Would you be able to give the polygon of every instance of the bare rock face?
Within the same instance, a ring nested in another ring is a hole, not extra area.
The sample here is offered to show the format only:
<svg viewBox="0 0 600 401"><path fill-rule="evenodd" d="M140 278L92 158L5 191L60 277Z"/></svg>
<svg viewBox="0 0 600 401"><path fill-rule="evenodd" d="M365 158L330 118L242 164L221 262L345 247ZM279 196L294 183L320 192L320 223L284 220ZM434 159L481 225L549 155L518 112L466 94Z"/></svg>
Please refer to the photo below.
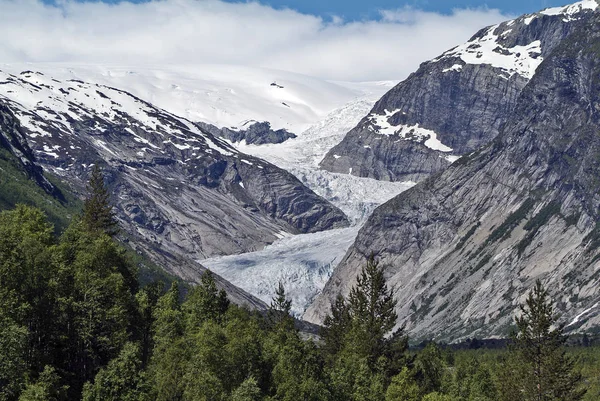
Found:
<svg viewBox="0 0 600 401"><path fill-rule="evenodd" d="M487 144L496 137L512 113L521 92L542 62L564 38L596 14L597 3L593 0L587 0L572 6L546 10L483 29L466 43L452 49L435 59L422 64L418 70L391 90L377 102L370 114L348 133L341 143L331 149L320 164L321 168L333 172L392 181L419 181L445 169L459 157Z"/></svg>
<svg viewBox="0 0 600 401"><path fill-rule="evenodd" d="M28 71L17 75L0 72L0 104L12 111L18 120L25 138L40 165L82 191L92 165L100 162L106 167L107 181L113 193L113 199L121 224L125 231L169 252L198 260L208 257L253 251L261 248L286 233L308 233L348 225L347 217L341 211L307 188L291 174L259 159L240 153L223 141L204 131L191 122L160 109L126 92L114 88L77 81L59 81L39 73Z"/></svg>
<svg viewBox="0 0 600 401"><path fill-rule="evenodd" d="M539 278L550 291L568 330L587 330L600 324L600 152L600 16L593 16L559 44L545 59L530 82L522 91L516 106L495 140L483 149L466 155L442 173L423 182L378 208L369 219L321 295L304 315L308 321L320 322L337 293L347 294L368 255L374 251L382 263L397 300L398 326L405 326L414 340L429 338L452 341L473 337L506 336L513 317L528 291Z"/></svg>
<svg viewBox="0 0 600 401"><path fill-rule="evenodd" d="M297 137L295 134L283 129L273 130L269 122L248 121L241 127L235 129L226 127L219 128L211 124L200 122L196 123L199 127L215 136L229 140L234 143L244 142L247 144L259 145L268 144L278 144Z"/></svg>

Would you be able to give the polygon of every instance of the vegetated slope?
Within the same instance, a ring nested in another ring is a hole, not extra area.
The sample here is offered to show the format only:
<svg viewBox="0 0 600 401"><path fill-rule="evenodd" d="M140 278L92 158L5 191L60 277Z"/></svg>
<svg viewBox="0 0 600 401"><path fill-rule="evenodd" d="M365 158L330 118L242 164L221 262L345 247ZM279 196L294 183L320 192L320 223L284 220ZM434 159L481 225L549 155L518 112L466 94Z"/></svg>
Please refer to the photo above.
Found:
<svg viewBox="0 0 600 401"><path fill-rule="evenodd" d="M0 100L13 111L19 120L28 143L40 164L46 169L60 176L75 188L81 188L93 163L107 164L107 173L119 219L126 231L167 252L186 255L196 259L259 249L278 238L281 232L297 233L318 231L348 225L343 213L305 187L292 175L266 162L240 153L222 141L203 131L189 121L164 111L126 92L114 88L77 81L60 81L42 74L28 71L17 75L0 72Z"/></svg>
<svg viewBox="0 0 600 401"><path fill-rule="evenodd" d="M565 37L595 14L598 6L596 0L585 0L571 6L549 9L483 29L467 42L446 52L436 59L423 63L418 70L391 90L377 102L370 113L336 146L331 149L319 165L329 171L392 181L418 181L444 169L459 157L489 143L498 133L513 111L520 93L531 78L540 64Z"/></svg>
<svg viewBox="0 0 600 401"><path fill-rule="evenodd" d="M64 229L69 223L70 219L80 206L76 197L60 187L58 180L54 179L50 182L41 169L35 162L33 154L20 130L19 122L7 107L0 105L0 209L10 209L21 203L36 206L45 212L58 231Z"/></svg>
<svg viewBox="0 0 600 401"><path fill-rule="evenodd" d="M303 316L308 320L321 322L331 300L340 292L346 294L370 253L375 252L383 265L398 302L398 326L404 325L414 339L430 338L456 340L472 337L505 336L520 301L537 278L550 290L568 330L596 330L600 322L600 102L600 16L594 16L567 39L542 63L534 77L523 91L516 108L497 138L487 147L464 157L442 173L405 192L377 209L363 228L321 295Z"/></svg>

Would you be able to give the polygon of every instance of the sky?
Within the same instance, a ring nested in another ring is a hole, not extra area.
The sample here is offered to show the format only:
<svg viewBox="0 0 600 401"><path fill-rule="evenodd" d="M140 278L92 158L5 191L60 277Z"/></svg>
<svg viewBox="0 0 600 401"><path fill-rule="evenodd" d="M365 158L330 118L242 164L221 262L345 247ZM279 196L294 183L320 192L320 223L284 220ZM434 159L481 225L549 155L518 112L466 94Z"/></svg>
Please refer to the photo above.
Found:
<svg viewBox="0 0 600 401"><path fill-rule="evenodd" d="M395 80L404 78L420 64L467 40L481 28L521 14L568 2L551 0L490 0L486 3L467 0L267 0L254 1L196 0L105 1L83 2L71 0L0 0L0 62L51 62L67 64L117 64L121 66L180 64L234 64L285 70L331 80L352 81Z"/></svg>

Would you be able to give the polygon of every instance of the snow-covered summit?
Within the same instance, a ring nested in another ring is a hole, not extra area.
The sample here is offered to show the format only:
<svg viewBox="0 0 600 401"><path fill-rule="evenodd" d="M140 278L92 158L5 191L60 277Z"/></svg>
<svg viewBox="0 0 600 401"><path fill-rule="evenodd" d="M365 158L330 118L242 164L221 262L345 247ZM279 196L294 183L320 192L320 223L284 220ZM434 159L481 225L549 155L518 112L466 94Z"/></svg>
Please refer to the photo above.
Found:
<svg viewBox="0 0 600 401"><path fill-rule="evenodd" d="M283 129L296 133L301 132L322 119L329 113L358 97L378 88L382 83L354 84L328 81L295 73L260 68L225 65L167 66L139 67L87 65L35 64L0 64L0 69L15 74L28 70L40 71L60 80L76 80L118 88L128 92L158 107L194 122L205 122L220 127L239 128L249 121L268 121L274 130Z"/></svg>
<svg viewBox="0 0 600 401"><path fill-rule="evenodd" d="M576 18L575 15L585 10L594 10L598 9L599 5L597 0L584 0L576 3L561 7L548 8L541 11L540 14L547 15L562 15L566 18Z"/></svg>
<svg viewBox="0 0 600 401"><path fill-rule="evenodd" d="M446 69L442 72L460 71L465 64L477 65L486 64L499 69L503 71L503 76L507 79L516 74L528 79L532 78L543 59L542 54L542 43L539 39L524 43L517 43L520 39L514 36L517 25L522 24L528 26L536 19L544 16L561 17L563 22L571 22L581 19L584 13L595 11L599 6L597 0L584 0L573 4L561 7L547 8L537 13L524 15L519 18L488 27L465 43L446 52L441 56L432 61L436 62L455 58L457 62L451 67Z"/></svg>

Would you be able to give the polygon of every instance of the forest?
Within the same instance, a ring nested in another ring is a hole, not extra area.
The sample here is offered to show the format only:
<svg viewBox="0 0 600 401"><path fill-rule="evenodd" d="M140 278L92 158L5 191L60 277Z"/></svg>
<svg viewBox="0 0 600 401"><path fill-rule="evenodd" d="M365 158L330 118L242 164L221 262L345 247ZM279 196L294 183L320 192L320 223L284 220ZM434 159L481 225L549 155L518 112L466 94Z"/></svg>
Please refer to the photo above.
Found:
<svg viewBox="0 0 600 401"><path fill-rule="evenodd" d="M262 400L443 401L600 400L600 349L593 347L566 347L567 339L546 289L538 282L523 305L506 348L495 350L459 350L433 343L413 349L403 329L395 329L395 300L385 281L383 269L373 257L367 262L348 297L338 297L318 336L300 331L290 313L291 303L280 284L267 312L252 311L231 303L224 291L218 289L210 270L203 274L200 285L189 287L175 280L141 284L136 260L117 239L119 233L100 169L95 169L88 186L89 194L80 213L58 234L42 210L24 205L0 212L0 401L77 400L93 401L122 400L130 401L157 400L255 401Z"/></svg>

